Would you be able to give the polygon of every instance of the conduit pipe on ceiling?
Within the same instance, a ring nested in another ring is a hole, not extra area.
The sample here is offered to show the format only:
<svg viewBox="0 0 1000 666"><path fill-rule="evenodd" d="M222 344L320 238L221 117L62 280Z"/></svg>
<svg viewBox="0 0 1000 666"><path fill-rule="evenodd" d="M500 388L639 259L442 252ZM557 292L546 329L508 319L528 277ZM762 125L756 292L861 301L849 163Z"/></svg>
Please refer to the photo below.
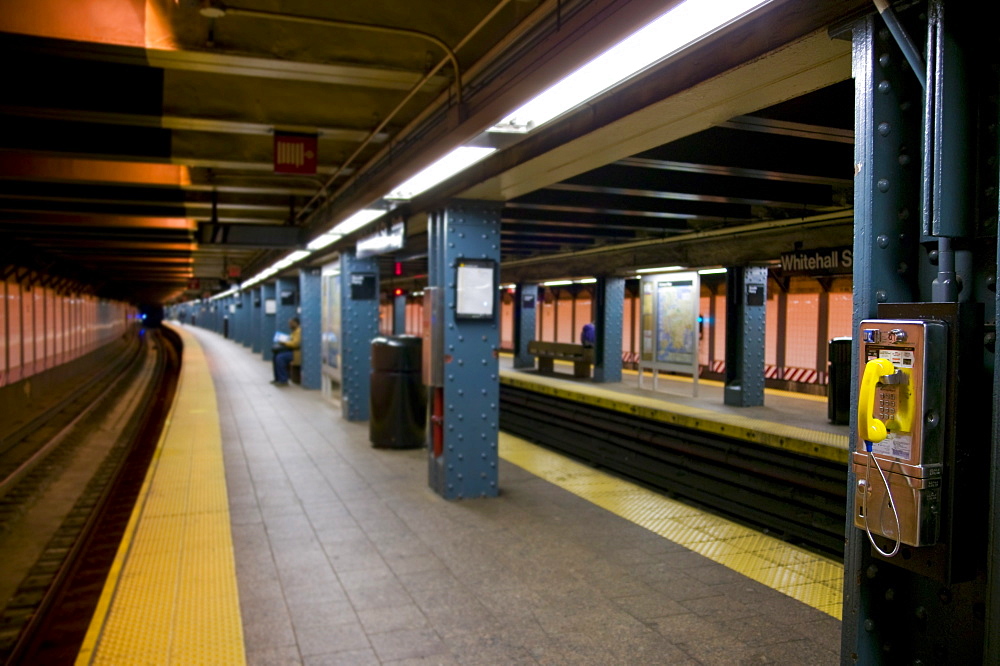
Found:
<svg viewBox="0 0 1000 666"><path fill-rule="evenodd" d="M211 18L220 18L228 15L277 20L348 29L354 29L413 37L430 41L444 51L446 56L427 72L386 117L378 124L309 201L301 208L296 221L313 206L316 200L328 198L328 189L350 166L360 154L382 131L404 107L446 63L450 62L455 72L456 99L459 106L463 100L462 75L456 52L487 24L511 0L503 0L463 38L454 50L436 36L416 30L324 18L290 15L264 11L230 7L216 0L202 0L201 15Z"/></svg>
<svg viewBox="0 0 1000 666"><path fill-rule="evenodd" d="M324 196L328 197L327 191L336 179L347 169L366 147L370 144L413 97L445 64L447 60L442 60L422 78L379 124L331 176L327 181L321 191L301 208L300 215L311 207L316 200ZM501 0L454 48L452 55L464 46L512 0ZM462 84L456 60L455 65L456 69L458 96L458 104L462 102L461 94ZM338 191L343 191L350 183L350 181L342 186ZM312 215L320 211L317 209Z"/></svg>

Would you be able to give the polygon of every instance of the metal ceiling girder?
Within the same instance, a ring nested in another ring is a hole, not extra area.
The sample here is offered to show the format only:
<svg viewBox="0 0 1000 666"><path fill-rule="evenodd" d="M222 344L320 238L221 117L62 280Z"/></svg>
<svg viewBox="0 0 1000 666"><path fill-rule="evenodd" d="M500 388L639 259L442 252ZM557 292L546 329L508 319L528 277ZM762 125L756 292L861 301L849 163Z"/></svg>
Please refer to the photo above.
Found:
<svg viewBox="0 0 1000 666"><path fill-rule="evenodd" d="M568 254L530 258L506 262L502 266L502 280L506 282L552 279L554 265L560 273L587 275L628 269L635 266L674 264L695 267L710 265L737 265L773 260L806 234L819 246L837 247L851 244L853 236L853 218L849 213L820 215L802 220L771 221L656 239L649 239L600 247ZM722 243L721 238L735 241Z"/></svg>
<svg viewBox="0 0 1000 666"><path fill-rule="evenodd" d="M152 66L168 70L195 71L226 75L301 81L392 90L406 90L422 77L422 72L409 72L396 69L335 64L310 63L255 56L226 54L212 51L150 49L103 43L27 37L20 35L3 34L2 42L7 42L9 49L31 53L140 66ZM438 84L445 83L444 77L439 77Z"/></svg>
<svg viewBox="0 0 1000 666"><path fill-rule="evenodd" d="M746 115L740 115L732 118L724 122L718 123L718 126L733 129L756 132L773 135L790 136L819 141L828 141L854 145L854 130L818 126L808 124L777 120Z"/></svg>
<svg viewBox="0 0 1000 666"><path fill-rule="evenodd" d="M241 224L222 224L204 223L199 225L198 234L198 242L203 245L224 245L248 248L287 249L301 249L304 245L304 236L303 231L300 227L288 226L273 226Z"/></svg>
<svg viewBox="0 0 1000 666"><path fill-rule="evenodd" d="M306 133L315 133L320 140L331 140L347 142L357 142L365 139L370 133L362 129L303 126L277 121L270 124L210 118L186 117L171 115L153 115L61 108L60 109L9 105L0 105L0 114L50 120L144 127L241 135L272 136L275 130ZM383 142L389 137L383 132L373 138L373 142Z"/></svg>
<svg viewBox="0 0 1000 666"><path fill-rule="evenodd" d="M717 176L725 176L756 179L773 181L849 187L853 186L853 181L848 178L827 177L729 166L693 163L637 157L632 157L619 160L613 163L620 166L652 169Z"/></svg>

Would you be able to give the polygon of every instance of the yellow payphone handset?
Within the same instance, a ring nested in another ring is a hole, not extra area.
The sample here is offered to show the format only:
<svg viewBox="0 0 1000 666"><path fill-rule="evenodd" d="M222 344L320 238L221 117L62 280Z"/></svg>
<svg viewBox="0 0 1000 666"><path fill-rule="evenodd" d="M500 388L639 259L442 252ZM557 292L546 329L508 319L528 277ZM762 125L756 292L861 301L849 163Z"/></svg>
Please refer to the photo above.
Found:
<svg viewBox="0 0 1000 666"><path fill-rule="evenodd" d="M940 491L942 467L943 382L937 381L945 374L947 334L945 323L929 320L866 320L861 323L859 368L863 371L858 397L858 422L857 443L851 458L857 480L854 524L866 532L874 548L885 557L895 557L902 545L927 546L937 542L940 530ZM892 550L880 548L873 535L877 535L894 541ZM874 464L883 483L872 485L870 470Z"/></svg>
<svg viewBox="0 0 1000 666"><path fill-rule="evenodd" d="M859 394L858 423L859 436L865 443L867 457L866 464L865 485L860 512L864 519L866 532L873 547L885 557L893 557L898 553L901 543L900 538L899 517L888 481L873 453L874 444L885 440L889 432L886 422L874 416L874 410L877 390L880 384L880 378L895 375L896 369L892 362L884 358L875 358L866 362ZM873 538L869 522L868 498L870 497L870 470L873 461L885 487L888 506L892 509L895 525L896 538L894 548L888 552L882 550ZM886 403L883 397L882 406ZM884 416L885 410L880 410Z"/></svg>

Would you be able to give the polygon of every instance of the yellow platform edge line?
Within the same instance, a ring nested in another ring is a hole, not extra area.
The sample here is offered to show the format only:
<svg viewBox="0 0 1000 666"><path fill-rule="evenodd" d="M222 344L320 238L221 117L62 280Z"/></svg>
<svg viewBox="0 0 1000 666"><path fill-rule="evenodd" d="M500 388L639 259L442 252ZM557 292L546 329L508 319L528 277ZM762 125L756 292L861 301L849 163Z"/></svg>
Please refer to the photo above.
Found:
<svg viewBox="0 0 1000 666"><path fill-rule="evenodd" d="M181 328L171 327L183 339L184 355L177 392L138 499L75 664L160 663L193 663L246 664L222 452L222 444L214 385L201 347L195 338Z"/></svg>
<svg viewBox="0 0 1000 666"><path fill-rule="evenodd" d="M581 464L502 431L499 438L499 454L502 459L617 515L728 568L840 620L842 615L843 564L676 501L637 485Z"/></svg>
<svg viewBox="0 0 1000 666"><path fill-rule="evenodd" d="M627 396L592 386L570 384L554 378L534 376L528 377L506 369L500 371L500 383L514 387L665 423L726 436L825 460L846 464L849 456L849 437L743 417L733 417L706 409L640 396Z"/></svg>

